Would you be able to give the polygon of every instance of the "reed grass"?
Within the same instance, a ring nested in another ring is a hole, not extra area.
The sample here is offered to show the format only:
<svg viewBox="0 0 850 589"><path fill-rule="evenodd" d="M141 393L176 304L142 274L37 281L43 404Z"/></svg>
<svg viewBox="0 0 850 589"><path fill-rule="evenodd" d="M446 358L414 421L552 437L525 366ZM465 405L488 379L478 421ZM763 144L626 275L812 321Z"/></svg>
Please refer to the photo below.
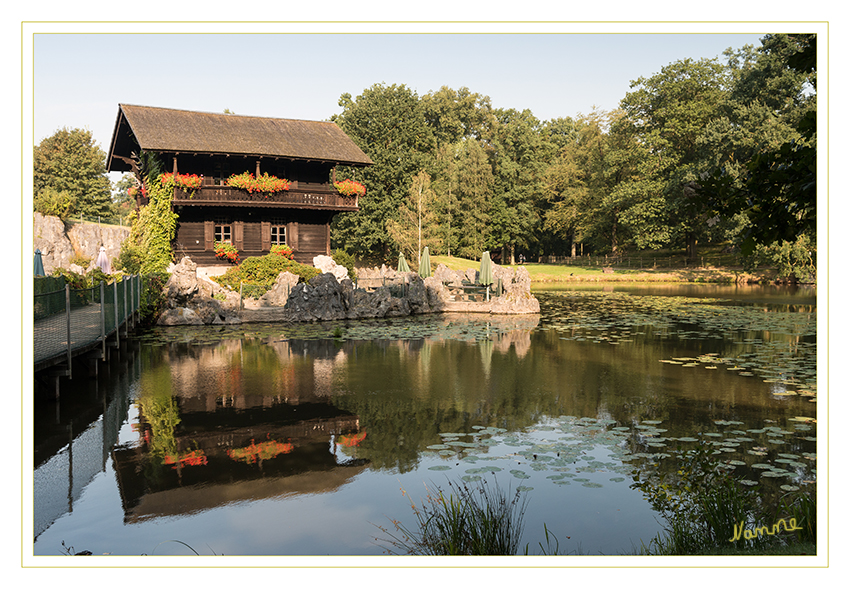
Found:
<svg viewBox="0 0 850 589"><path fill-rule="evenodd" d="M390 519L394 531L378 526L388 537L375 539L382 543L390 554L427 555L517 555L523 530L523 519L528 499L517 490L512 496L485 480L474 486L449 482L447 491L437 488L432 490L426 486L427 495L421 506L417 505L410 499L417 525L412 528L395 519Z"/></svg>

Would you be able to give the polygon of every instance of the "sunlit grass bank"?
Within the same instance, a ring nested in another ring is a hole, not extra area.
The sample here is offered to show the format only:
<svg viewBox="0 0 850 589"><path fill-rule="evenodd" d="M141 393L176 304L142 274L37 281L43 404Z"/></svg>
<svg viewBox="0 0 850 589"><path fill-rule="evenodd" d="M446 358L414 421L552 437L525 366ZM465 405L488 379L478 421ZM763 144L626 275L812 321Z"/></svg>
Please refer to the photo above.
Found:
<svg viewBox="0 0 850 589"><path fill-rule="evenodd" d="M662 266L655 269L614 268L605 273L602 266L588 267L576 265L527 263L522 265L527 269L533 283L577 282L694 282L715 283L762 282L771 280L773 272L765 271L746 273L734 268L701 267L693 268L671 268ZM441 263L452 270L479 269L481 260L471 260L463 258L438 255L431 255L432 269ZM509 265L510 268L516 268L520 265Z"/></svg>

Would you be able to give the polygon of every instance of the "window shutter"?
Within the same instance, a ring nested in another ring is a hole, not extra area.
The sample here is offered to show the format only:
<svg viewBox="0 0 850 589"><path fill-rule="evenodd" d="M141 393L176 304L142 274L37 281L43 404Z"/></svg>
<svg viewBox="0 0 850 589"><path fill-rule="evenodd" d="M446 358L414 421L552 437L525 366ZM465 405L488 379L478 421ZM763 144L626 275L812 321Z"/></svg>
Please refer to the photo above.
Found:
<svg viewBox="0 0 850 589"><path fill-rule="evenodd" d="M235 221L233 224L233 236L234 246L239 250L244 250L243 238L244 232L244 221Z"/></svg>
<svg viewBox="0 0 850 589"><path fill-rule="evenodd" d="M204 223L204 251L210 251L214 249L214 222L211 220L206 220Z"/></svg>
<svg viewBox="0 0 850 589"><path fill-rule="evenodd" d="M264 251L269 251L271 246L271 222L261 222L261 249Z"/></svg>
<svg viewBox="0 0 850 589"><path fill-rule="evenodd" d="M298 245L298 222L291 222L286 225L286 230L287 244L291 247L293 251L297 251L299 246Z"/></svg>

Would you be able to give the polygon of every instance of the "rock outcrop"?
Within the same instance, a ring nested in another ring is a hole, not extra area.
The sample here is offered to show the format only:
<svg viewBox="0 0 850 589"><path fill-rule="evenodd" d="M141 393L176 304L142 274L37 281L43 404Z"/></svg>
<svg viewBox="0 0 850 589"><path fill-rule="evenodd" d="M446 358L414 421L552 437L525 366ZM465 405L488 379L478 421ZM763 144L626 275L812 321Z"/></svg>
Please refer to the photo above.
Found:
<svg viewBox="0 0 850 589"><path fill-rule="evenodd" d="M167 307L156 322L160 325L216 325L242 323L239 316L240 304L239 295L207 279L200 279L197 274L197 265L185 256L178 264L169 266L170 276L164 287Z"/></svg>
<svg viewBox="0 0 850 589"><path fill-rule="evenodd" d="M160 325L181 325L220 324L259 321L307 322L391 317L444 312L470 312L500 314L539 314L539 303L530 291L531 280L524 266L514 270L494 265L493 276L503 287L503 293L485 302L455 301L449 285L457 286L477 281L476 270L453 271L442 265L438 266L433 276L423 279L415 272L401 273L387 267L358 270L358 287L343 273L333 271L340 266L319 260L329 270L304 283L295 275L285 271L279 275L273 288L259 299L250 303L240 302L239 295L197 275L197 267L189 258L185 258L168 269L171 275L165 287L168 307L159 320Z"/></svg>
<svg viewBox="0 0 850 589"><path fill-rule="evenodd" d="M101 245L105 248L108 259L113 260L119 255L122 243L129 235L129 227L101 225L94 223L70 223L66 225L59 217L46 216L33 212L33 252L37 249L41 250L42 260L46 274L50 275L55 268L71 269L71 260L76 257L90 260L86 268L77 267L74 271L83 273L94 267Z"/></svg>

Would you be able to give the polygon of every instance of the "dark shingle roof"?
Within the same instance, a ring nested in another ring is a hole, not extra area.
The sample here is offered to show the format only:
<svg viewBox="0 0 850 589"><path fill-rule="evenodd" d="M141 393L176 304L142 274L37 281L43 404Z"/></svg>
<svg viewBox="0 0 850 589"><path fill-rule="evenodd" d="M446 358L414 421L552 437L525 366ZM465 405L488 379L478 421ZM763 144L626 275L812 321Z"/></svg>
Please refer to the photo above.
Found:
<svg viewBox="0 0 850 589"><path fill-rule="evenodd" d="M200 112L153 107L119 104L119 111L109 156L110 163L113 155L127 156L129 141L119 135L126 134L126 124L141 148L148 151L185 152L266 156L327 161L355 165L370 165L372 161L335 123Z"/></svg>

